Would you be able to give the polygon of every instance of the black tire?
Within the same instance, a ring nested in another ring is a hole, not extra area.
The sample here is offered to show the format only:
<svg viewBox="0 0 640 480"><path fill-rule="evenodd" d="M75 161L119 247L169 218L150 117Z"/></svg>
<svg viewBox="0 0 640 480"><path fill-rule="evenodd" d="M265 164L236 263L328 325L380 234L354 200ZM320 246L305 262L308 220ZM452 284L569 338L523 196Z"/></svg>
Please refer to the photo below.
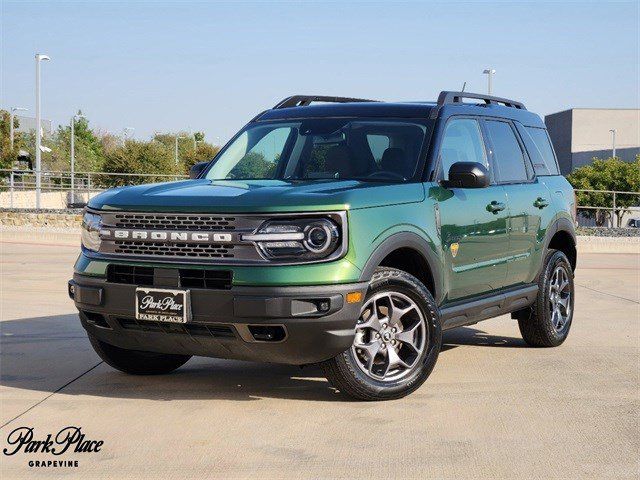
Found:
<svg viewBox="0 0 640 480"><path fill-rule="evenodd" d="M110 366L125 373L135 375L157 375L170 373L186 363L192 357L187 355L166 354L150 352L123 349L106 343L89 334L88 336L92 346L101 359Z"/></svg>
<svg viewBox="0 0 640 480"><path fill-rule="evenodd" d="M571 326L574 310L574 281L572 267L567 257L562 251L552 250L546 256L544 268L538 282L538 293L535 303L518 316L519 328L523 338L528 345L534 347L555 347L561 345L567 337ZM555 325L551 306L553 301L550 290L554 274L559 269L564 270L569 285L563 290L569 293L569 309L567 319L560 325Z"/></svg>
<svg viewBox="0 0 640 480"><path fill-rule="evenodd" d="M371 280L363 305L373 296L384 291L401 293L412 300L420 310L425 324L426 338L423 351L415 360L407 376L396 380L377 380L365 374L359 366L352 348L320 364L326 377L333 386L341 392L356 399L369 401L397 399L412 393L424 383L435 366L441 346L442 337L440 320L437 307L432 295L418 279L404 271L380 266L375 272Z"/></svg>

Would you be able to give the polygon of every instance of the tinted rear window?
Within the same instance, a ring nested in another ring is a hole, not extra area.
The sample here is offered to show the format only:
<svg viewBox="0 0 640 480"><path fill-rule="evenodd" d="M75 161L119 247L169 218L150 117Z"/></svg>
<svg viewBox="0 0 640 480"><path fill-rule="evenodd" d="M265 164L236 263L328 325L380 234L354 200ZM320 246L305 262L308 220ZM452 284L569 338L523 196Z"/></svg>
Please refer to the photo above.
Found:
<svg viewBox="0 0 640 480"><path fill-rule="evenodd" d="M524 129L528 135L523 135L526 147L534 164L536 174L541 175L558 175L559 173L553 150L546 130L542 128L526 127ZM534 142L530 147L527 136Z"/></svg>

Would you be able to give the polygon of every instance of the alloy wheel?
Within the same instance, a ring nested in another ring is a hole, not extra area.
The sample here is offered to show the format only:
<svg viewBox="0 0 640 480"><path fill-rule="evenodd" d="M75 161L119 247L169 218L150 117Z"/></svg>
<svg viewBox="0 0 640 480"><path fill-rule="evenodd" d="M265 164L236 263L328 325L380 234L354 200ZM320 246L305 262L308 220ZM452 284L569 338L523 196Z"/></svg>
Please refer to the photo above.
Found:
<svg viewBox="0 0 640 480"><path fill-rule="evenodd" d="M559 265L555 269L552 274L549 289L549 307L552 324L556 331L561 331L567 324L571 317L571 291L568 273L564 267Z"/></svg>
<svg viewBox="0 0 640 480"><path fill-rule="evenodd" d="M356 328L356 332L352 352L359 368L368 376L379 381L394 381L409 375L417 365L427 344L427 326L423 313L414 300L400 292L379 292L369 298L363 307Z"/></svg>

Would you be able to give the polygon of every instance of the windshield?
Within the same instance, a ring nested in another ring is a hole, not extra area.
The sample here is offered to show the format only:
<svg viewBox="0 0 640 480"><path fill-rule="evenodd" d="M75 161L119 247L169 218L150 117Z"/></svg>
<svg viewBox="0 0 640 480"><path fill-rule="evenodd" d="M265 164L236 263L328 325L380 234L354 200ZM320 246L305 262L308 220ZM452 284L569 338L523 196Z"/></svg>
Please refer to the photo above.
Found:
<svg viewBox="0 0 640 480"><path fill-rule="evenodd" d="M293 180L335 179L352 179L378 181L405 181L415 175L426 130L425 125L390 119L351 119L322 118L284 122L254 123L247 126L217 158L204 177L211 180L233 180L270 179Z"/></svg>

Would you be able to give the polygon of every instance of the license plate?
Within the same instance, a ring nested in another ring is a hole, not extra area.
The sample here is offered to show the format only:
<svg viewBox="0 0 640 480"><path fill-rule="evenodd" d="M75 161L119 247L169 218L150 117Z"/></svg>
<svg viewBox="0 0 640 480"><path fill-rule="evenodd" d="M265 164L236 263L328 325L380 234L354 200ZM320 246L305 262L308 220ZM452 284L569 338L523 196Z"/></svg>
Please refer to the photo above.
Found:
<svg viewBox="0 0 640 480"><path fill-rule="evenodd" d="M178 323L185 323L190 320L190 295L188 290L153 289L141 288L136 288L136 319L143 320Z"/></svg>

